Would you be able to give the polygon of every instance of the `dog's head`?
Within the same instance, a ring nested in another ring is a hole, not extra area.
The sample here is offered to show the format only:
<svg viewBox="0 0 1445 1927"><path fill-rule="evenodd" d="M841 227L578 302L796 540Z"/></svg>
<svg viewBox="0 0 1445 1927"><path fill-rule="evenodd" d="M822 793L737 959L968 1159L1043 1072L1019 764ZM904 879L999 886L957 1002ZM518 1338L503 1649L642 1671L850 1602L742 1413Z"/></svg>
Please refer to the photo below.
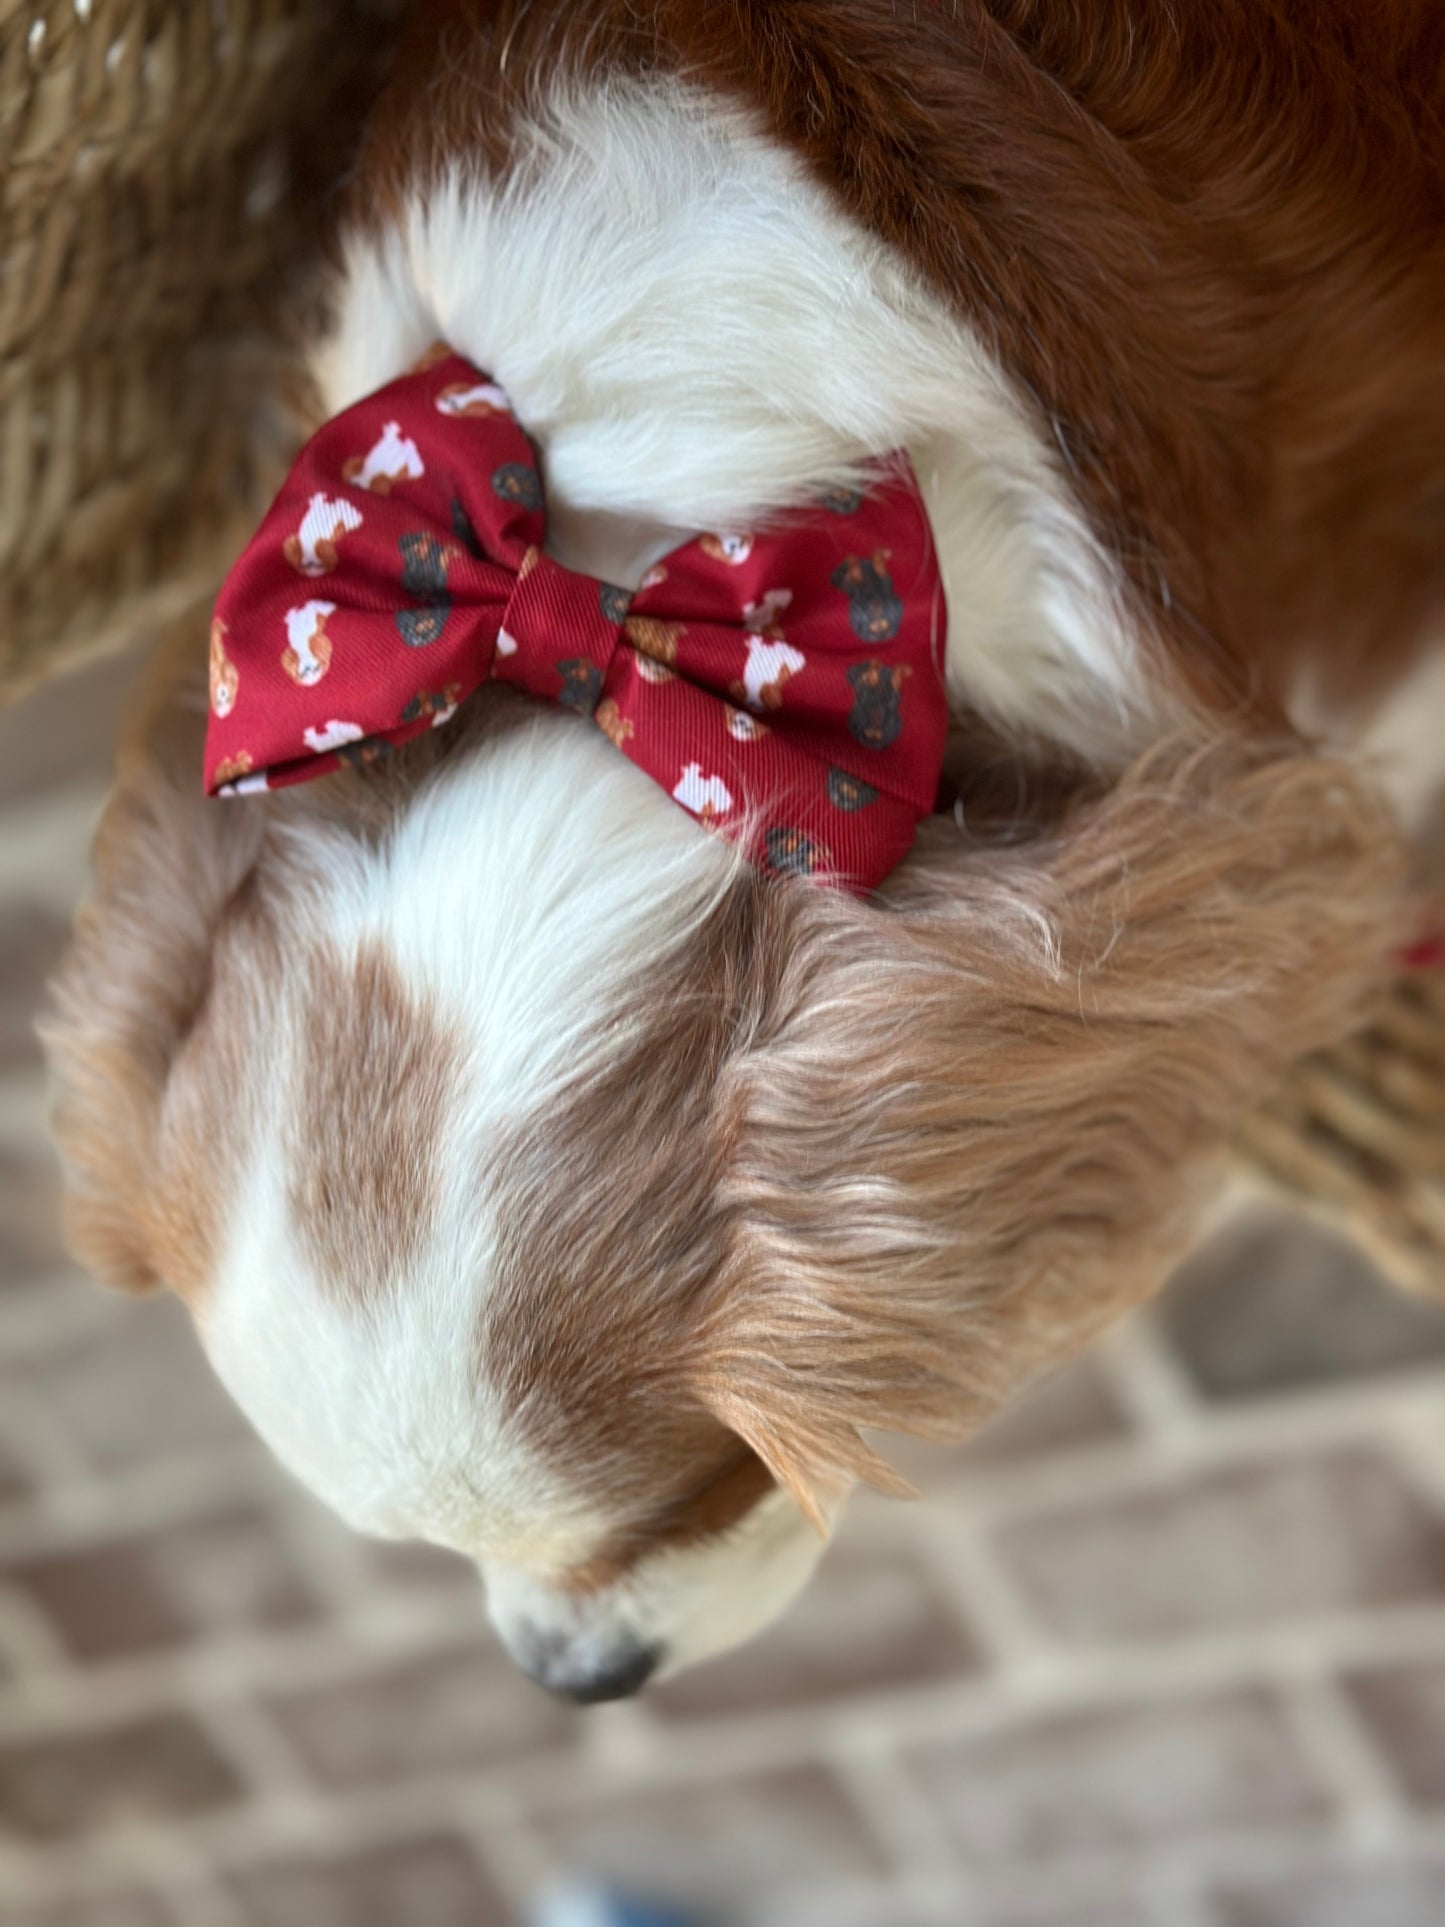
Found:
<svg viewBox="0 0 1445 1927"><path fill-rule="evenodd" d="M1152 1281L1183 1220L1197 1168L1284 1058L1337 1026L1378 946L1379 823L1338 775L1304 758L1219 749L1160 757L1026 846L988 851L934 820L880 905L748 871L582 720L501 694L368 771L228 804L199 796L202 687L171 682L127 750L98 844L96 890L58 984L50 1035L77 1253L100 1275L137 1289L164 1282L186 1297L215 1369L286 1465L361 1530L445 1543L478 1562L501 1636L526 1672L580 1698L606 1697L737 1641L769 1620L803 1583L850 1483L895 1484L867 1433L964 1433L1020 1376L1078 1342Z"/></svg>

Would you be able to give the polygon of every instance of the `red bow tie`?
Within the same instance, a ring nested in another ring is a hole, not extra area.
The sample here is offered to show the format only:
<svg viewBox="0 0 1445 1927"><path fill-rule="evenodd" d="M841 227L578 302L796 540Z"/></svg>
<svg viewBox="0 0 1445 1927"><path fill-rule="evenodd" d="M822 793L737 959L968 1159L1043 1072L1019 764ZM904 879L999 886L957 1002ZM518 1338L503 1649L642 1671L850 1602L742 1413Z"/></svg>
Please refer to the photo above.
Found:
<svg viewBox="0 0 1445 1927"><path fill-rule="evenodd" d="M205 785L221 795L289 784L374 757L443 721L490 675L594 719L618 748L704 824L744 842L757 863L868 891L902 859L936 796L947 722L943 674L945 604L927 516L905 457L890 458L866 493L835 492L759 534L702 535L670 553L633 592L563 568L542 553L545 527L537 458L499 387L445 350L327 423L307 445L221 592L211 632L211 708Z"/></svg>

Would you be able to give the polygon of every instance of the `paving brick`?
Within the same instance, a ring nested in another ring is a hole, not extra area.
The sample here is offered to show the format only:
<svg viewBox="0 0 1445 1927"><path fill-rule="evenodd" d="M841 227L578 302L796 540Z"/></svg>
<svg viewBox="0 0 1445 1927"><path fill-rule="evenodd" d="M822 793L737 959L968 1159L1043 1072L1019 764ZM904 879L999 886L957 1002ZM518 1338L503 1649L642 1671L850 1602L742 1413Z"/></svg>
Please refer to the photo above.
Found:
<svg viewBox="0 0 1445 1927"><path fill-rule="evenodd" d="M96 1661L163 1649L172 1645L244 1629L285 1627L309 1618L317 1606L288 1551L263 1513L249 1507L234 1507L202 1519L183 1522L166 1529L0 1564L0 1582L21 1593L47 1616L69 1650L81 1660Z"/></svg>
<svg viewBox="0 0 1445 1927"><path fill-rule="evenodd" d="M605 1794L579 1810L539 1815L538 1825L560 1868L573 1875L599 1875L626 1888L684 1905L737 1907L761 1891L813 1882L833 1884L882 1871L881 1855L862 1814L823 1768L802 1768L692 1785L652 1787L609 1798Z"/></svg>
<svg viewBox="0 0 1445 1927"><path fill-rule="evenodd" d="M54 1159L38 1144L33 1151L0 1150L0 1295L33 1285L44 1275L68 1264L62 1247L59 1229L60 1197L58 1174Z"/></svg>
<svg viewBox="0 0 1445 1927"><path fill-rule="evenodd" d="M0 1742L0 1832L32 1841L61 1840L113 1822L178 1818L214 1809L235 1799L241 1790L235 1772L192 1718L176 1713L153 1715L91 1731Z"/></svg>
<svg viewBox="0 0 1445 1927"><path fill-rule="evenodd" d="M1220 1927L1438 1927L1445 1918L1445 1866L1383 1864L1366 1868L1332 1868L1314 1873L1220 1890L1210 1898Z"/></svg>
<svg viewBox="0 0 1445 1927"><path fill-rule="evenodd" d="M843 1895L835 1889L801 1896L793 1889L776 1906L764 1902L741 1917L746 1927L1167 1927L1159 1915L1130 1899L1069 1898L1048 1904L988 1897L972 1879L960 1878L956 1892L945 1895L931 1882L932 1891L922 1899L896 1887L867 1888L854 1881ZM739 1918L730 1912L726 1917L729 1927Z"/></svg>
<svg viewBox="0 0 1445 1927"><path fill-rule="evenodd" d="M887 1460L925 1492L957 1476L1030 1461L1052 1454L1072 1453L1097 1445L1125 1440L1131 1424L1094 1359L1085 1357L1043 1380L991 1418L972 1438L955 1445L941 1446L918 1440L889 1437L878 1441Z"/></svg>
<svg viewBox="0 0 1445 1927"><path fill-rule="evenodd" d="M481 1592L477 1567L464 1557L451 1551L417 1542L379 1541L364 1542L364 1556L368 1567L383 1586L407 1594L439 1596L467 1596L476 1599L480 1610Z"/></svg>
<svg viewBox="0 0 1445 1927"><path fill-rule="evenodd" d="M183 1307L169 1296L135 1300L115 1293L102 1296L92 1328L79 1340L48 1353L43 1364L43 1388L47 1410L97 1470L127 1470L145 1462L248 1439L249 1429L208 1368ZM7 1375L0 1373L0 1411L4 1408ZM33 1380L35 1368L28 1360L23 1372Z"/></svg>
<svg viewBox="0 0 1445 1927"><path fill-rule="evenodd" d="M982 1902L975 1912L964 1912L960 1917L960 1927L1164 1927L1159 1915L1136 1901L1111 1900L1094 1903L1059 1902L1045 1906L1020 1908L1017 1904L1001 1903L995 1907Z"/></svg>
<svg viewBox="0 0 1445 1927"><path fill-rule="evenodd" d="M1375 1739L1388 1758L1401 1785L1415 1802L1426 1807L1445 1807L1445 1660L1400 1664L1357 1673L1346 1682L1346 1690Z"/></svg>
<svg viewBox="0 0 1445 1927"><path fill-rule="evenodd" d="M46 980L59 959L69 934L69 922L39 902L0 902L0 1071L41 1062L34 1024Z"/></svg>
<svg viewBox="0 0 1445 1927"><path fill-rule="evenodd" d="M1036 1864L1073 1853L1158 1847L1225 1829L1260 1829L1321 1823L1329 1817L1329 1803L1278 1702L1263 1691L1239 1690L1208 1696L1049 1715L998 1731L919 1746L908 1759L922 1796L935 1806L966 1865Z"/></svg>
<svg viewBox="0 0 1445 1927"><path fill-rule="evenodd" d="M89 785L106 781L114 762L115 746L125 695L136 680L138 659L134 650L49 683L19 704L0 711L0 804L7 812L0 834L24 834L26 808L40 795L82 781Z"/></svg>
<svg viewBox="0 0 1445 1927"><path fill-rule="evenodd" d="M236 1878L231 1887L247 1927L515 1927L515 1918L479 1864L460 1840L441 1834L372 1848L346 1857L309 1857L250 1870Z"/></svg>
<svg viewBox="0 0 1445 1927"><path fill-rule="evenodd" d="M1181 1478L1122 1499L1086 1501L1005 1524L995 1535L999 1554L1038 1616L1063 1638L1078 1642L1185 1634L1366 1606L1375 1607L1445 1598L1445 1521L1406 1486L1391 1464L1372 1450L1348 1448L1285 1460L1253 1462Z"/></svg>
<svg viewBox="0 0 1445 1927"><path fill-rule="evenodd" d="M1352 1246L1309 1223L1272 1213L1249 1219L1214 1242L1183 1268L1161 1302L1162 1322L1196 1384L1210 1396L1230 1400L1420 1367L1445 1358L1445 1308L1386 1285Z"/></svg>
<svg viewBox="0 0 1445 1927"><path fill-rule="evenodd" d="M265 1704L313 1775L332 1786L351 1787L415 1774L478 1769L564 1743L575 1734L579 1717L520 1676L493 1640L479 1635L475 1642L354 1675L326 1687L270 1698Z"/></svg>
<svg viewBox="0 0 1445 1927"><path fill-rule="evenodd" d="M0 1437L0 1504L10 1504L26 1497L32 1488L32 1479L28 1469L12 1446ZM0 1402L0 1412L3 1412L3 1402Z"/></svg>
<svg viewBox="0 0 1445 1927"><path fill-rule="evenodd" d="M131 1890L122 1893L74 1898L42 1906L8 1907L4 1913L5 1927L179 1927L177 1916L160 1899Z"/></svg>
<svg viewBox="0 0 1445 1927"><path fill-rule="evenodd" d="M711 1717L820 1703L881 1689L903 1688L955 1678L976 1665L975 1654L920 1562L906 1546L852 1544L846 1537L828 1555L818 1577L779 1623L737 1653L685 1674L652 1694L648 1704L667 1717Z"/></svg>

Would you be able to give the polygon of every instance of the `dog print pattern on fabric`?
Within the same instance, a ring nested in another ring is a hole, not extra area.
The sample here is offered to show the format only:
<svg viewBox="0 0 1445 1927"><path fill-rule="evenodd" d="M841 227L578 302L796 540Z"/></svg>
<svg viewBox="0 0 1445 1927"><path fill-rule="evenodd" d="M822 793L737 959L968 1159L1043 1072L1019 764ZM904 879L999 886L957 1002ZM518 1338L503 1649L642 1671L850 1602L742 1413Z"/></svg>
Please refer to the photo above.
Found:
<svg viewBox="0 0 1445 1927"><path fill-rule="evenodd" d="M329 499L323 491L311 495L297 528L282 544L282 554L294 570L305 575L316 576L331 572L336 567L341 539L363 527L361 512L345 500Z"/></svg>
<svg viewBox="0 0 1445 1927"><path fill-rule="evenodd" d="M303 687L312 688L326 676L333 660L333 645L325 629L326 619L335 613L336 604L323 600L312 600L286 612L285 621L287 644L281 658L283 668L292 681Z"/></svg>
<svg viewBox="0 0 1445 1927"><path fill-rule="evenodd" d="M217 618L213 618L210 629L209 656L209 696L211 712L219 718L229 717L234 709L239 691L239 671L227 655L225 647L225 625Z"/></svg>
<svg viewBox="0 0 1445 1927"><path fill-rule="evenodd" d="M897 635L903 618L903 604L895 592L892 579L882 564L888 559L885 551L870 558L851 556L833 572L832 583L848 595L850 620L855 634L864 642L875 643L891 639Z"/></svg>
<svg viewBox="0 0 1445 1927"><path fill-rule="evenodd" d="M935 798L948 719L942 669L946 608L925 509L905 457L874 464L869 488L782 516L767 532L699 534L650 567L636 591L565 568L546 554L543 488L535 454L497 386L458 356L441 352L340 415L314 435L217 603L206 783L216 793L295 783L342 764L364 769L410 737L444 722L489 677L593 721L615 747L709 829L745 841L748 856L768 868L857 890L871 889L902 858ZM326 599L294 602L295 572L326 574ZM326 682L325 709L286 697ZM285 648L266 662L261 637L284 626ZM425 683L405 666L411 650L429 651Z"/></svg>
<svg viewBox="0 0 1445 1927"><path fill-rule="evenodd" d="M343 465L343 476L351 485L382 494L388 493L394 484L404 479L419 480L425 472L420 452L415 441L402 433L397 421L388 421L379 437L365 456L354 456Z"/></svg>

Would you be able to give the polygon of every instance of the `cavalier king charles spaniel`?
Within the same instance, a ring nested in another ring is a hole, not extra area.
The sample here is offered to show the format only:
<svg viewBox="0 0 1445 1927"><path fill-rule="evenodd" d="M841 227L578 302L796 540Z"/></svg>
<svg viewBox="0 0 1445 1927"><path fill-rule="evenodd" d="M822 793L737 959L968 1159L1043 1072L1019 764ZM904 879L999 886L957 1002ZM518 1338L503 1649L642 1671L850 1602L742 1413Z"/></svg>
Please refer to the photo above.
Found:
<svg viewBox="0 0 1445 1927"><path fill-rule="evenodd" d="M539 452L551 559L632 592L686 538L754 529L827 491L857 490L880 452L906 449L927 507L947 601L948 789L903 862L867 897L762 870L698 821L587 717L490 684L383 761L358 753L322 781L218 803L200 793L208 702L206 625L165 652L127 738L49 1030L76 1251L103 1279L182 1294L217 1373L287 1468L363 1533L430 1539L477 1562L501 1639L527 1674L580 1701L614 1697L754 1634L799 1591L856 1481L900 1490L879 1433L956 1437L1152 1288L1212 1209L1232 1129L1300 1054L1340 1036L1415 931L1408 865L1445 767L1445 174L1438 139L1445 27L1417 0L1229 0L1181 11L1130 0L971 0L899 14L891 0L449 0L416 7L347 194L326 327L309 354L320 422L394 381L442 340L484 378L454 383L459 423L511 406ZM788 708L792 637L783 594L759 611L757 732ZM326 579L298 578L294 682L343 652ZM352 479L404 494L414 451L393 422ZM329 499L298 550L308 571L363 539ZM235 637L210 644L224 710L238 709ZM316 746L358 749L328 716Z"/></svg>

